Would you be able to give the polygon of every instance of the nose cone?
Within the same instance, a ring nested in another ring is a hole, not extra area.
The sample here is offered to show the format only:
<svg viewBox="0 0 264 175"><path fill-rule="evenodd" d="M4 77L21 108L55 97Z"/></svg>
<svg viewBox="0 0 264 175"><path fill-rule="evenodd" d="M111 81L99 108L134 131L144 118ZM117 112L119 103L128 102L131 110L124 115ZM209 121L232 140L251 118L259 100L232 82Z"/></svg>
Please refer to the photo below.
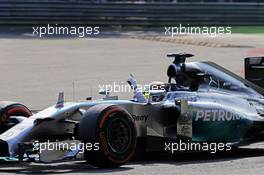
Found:
<svg viewBox="0 0 264 175"><path fill-rule="evenodd" d="M9 154L8 147L8 143L2 140L0 140L0 157L9 157L10 155Z"/></svg>

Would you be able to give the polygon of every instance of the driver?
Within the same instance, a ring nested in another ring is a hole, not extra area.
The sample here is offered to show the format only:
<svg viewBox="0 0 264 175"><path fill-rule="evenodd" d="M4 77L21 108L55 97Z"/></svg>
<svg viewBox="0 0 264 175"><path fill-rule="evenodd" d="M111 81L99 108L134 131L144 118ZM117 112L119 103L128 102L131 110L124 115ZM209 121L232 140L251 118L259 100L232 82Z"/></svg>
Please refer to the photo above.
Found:
<svg viewBox="0 0 264 175"><path fill-rule="evenodd" d="M143 93L146 99L150 99L151 102L158 102L162 101L165 97L166 94L165 85L166 87L165 83L161 82L156 82L158 81L150 83L148 87L145 89Z"/></svg>
<svg viewBox="0 0 264 175"><path fill-rule="evenodd" d="M141 103L158 102L162 101L165 97L166 94L165 85L163 82L153 82L146 87L148 88L144 88L144 92L140 91L142 90L138 88L136 80L132 74L130 74L130 76L128 80L127 81L129 85L130 85L133 90L134 94L133 99L138 102Z"/></svg>
<svg viewBox="0 0 264 175"><path fill-rule="evenodd" d="M132 74L131 73L127 81L130 86L132 89L134 93L133 99L138 102L141 103L146 103L148 102L146 98L144 96L141 90L138 88L136 80Z"/></svg>

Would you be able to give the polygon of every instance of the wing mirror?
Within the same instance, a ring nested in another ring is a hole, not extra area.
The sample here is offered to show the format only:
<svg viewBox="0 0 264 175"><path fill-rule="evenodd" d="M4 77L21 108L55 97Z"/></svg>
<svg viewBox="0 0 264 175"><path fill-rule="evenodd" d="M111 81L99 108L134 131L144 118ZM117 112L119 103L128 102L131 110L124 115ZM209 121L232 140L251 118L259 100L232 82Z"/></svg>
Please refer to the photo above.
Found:
<svg viewBox="0 0 264 175"><path fill-rule="evenodd" d="M224 82L223 84L223 88L229 89L232 90L237 90L240 88L238 86L233 84L229 82Z"/></svg>
<svg viewBox="0 0 264 175"><path fill-rule="evenodd" d="M196 76L196 81L199 83L201 83L205 81L205 79L208 79L212 76L210 74L206 73L197 73Z"/></svg>
<svg viewBox="0 0 264 175"><path fill-rule="evenodd" d="M228 82L224 82L223 85L223 87L227 88L232 86L232 83Z"/></svg>
<svg viewBox="0 0 264 175"><path fill-rule="evenodd" d="M108 89L100 89L98 93L101 95L109 96L108 95L110 94L110 90Z"/></svg>
<svg viewBox="0 0 264 175"><path fill-rule="evenodd" d="M207 73L197 73L197 75L196 73L197 77L204 78L210 78L211 75Z"/></svg>
<svg viewBox="0 0 264 175"><path fill-rule="evenodd" d="M104 95L103 101L104 100L118 100L118 96L110 96L110 90L108 89L100 89L99 92L100 95Z"/></svg>

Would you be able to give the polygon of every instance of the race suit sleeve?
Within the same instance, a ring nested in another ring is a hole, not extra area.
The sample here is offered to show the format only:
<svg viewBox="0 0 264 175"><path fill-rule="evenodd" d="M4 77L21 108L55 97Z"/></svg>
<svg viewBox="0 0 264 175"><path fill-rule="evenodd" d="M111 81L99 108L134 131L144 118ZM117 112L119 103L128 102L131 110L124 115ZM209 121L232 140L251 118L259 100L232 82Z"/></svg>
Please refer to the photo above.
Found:
<svg viewBox="0 0 264 175"><path fill-rule="evenodd" d="M132 74L131 74L128 80L127 81L129 85L130 85L132 89L134 94L133 99L138 102L141 103L147 103L147 101L144 96L141 90L137 87L137 83L136 80Z"/></svg>

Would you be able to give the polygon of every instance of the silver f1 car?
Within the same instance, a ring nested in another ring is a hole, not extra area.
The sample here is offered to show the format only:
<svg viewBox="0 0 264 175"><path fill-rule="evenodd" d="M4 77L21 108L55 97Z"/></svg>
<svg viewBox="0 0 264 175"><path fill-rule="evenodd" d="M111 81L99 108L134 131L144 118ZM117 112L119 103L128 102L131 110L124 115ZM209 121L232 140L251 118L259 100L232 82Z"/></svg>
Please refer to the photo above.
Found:
<svg viewBox="0 0 264 175"><path fill-rule="evenodd" d="M60 93L57 104L34 114L24 105L11 102L2 102L0 110L0 160L7 161L17 161L36 160L47 162L64 159L81 158L85 159L88 163L97 167L117 167L128 162L137 153L156 151L164 151L166 143L170 142L177 143L181 142L202 143L229 143L233 146L238 146L263 140L264 128L264 97L263 82L264 58L246 58L246 80L211 62L195 62L185 63L186 58L194 55L188 54L169 54L168 57L174 57L174 62L167 68L168 82L163 85L164 94L155 100L145 97L134 85L135 95L134 100L122 100L107 98L102 100L79 102L64 102L62 93ZM150 92L150 96L156 96ZM129 83L135 85L134 81Z"/></svg>

